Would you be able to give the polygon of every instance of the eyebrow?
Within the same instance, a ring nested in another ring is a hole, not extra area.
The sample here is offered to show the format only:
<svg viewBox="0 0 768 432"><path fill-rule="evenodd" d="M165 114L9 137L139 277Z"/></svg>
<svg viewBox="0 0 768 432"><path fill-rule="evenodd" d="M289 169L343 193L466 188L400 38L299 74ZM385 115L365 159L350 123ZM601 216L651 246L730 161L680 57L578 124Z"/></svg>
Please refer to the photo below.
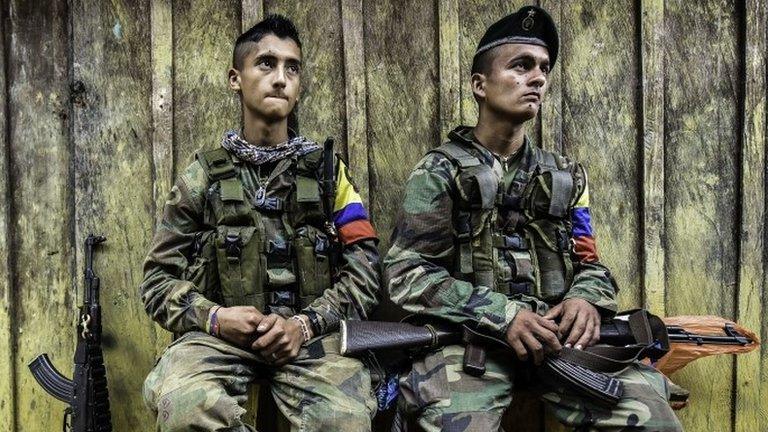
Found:
<svg viewBox="0 0 768 432"><path fill-rule="evenodd" d="M274 60L278 60L280 59L276 54L271 51L268 51L262 54L258 54L253 61L258 61L266 59ZM284 57L286 63L295 64L301 66L302 63L300 59L293 57Z"/></svg>
<svg viewBox="0 0 768 432"><path fill-rule="evenodd" d="M530 53L522 53L515 56L508 61L508 64L520 60L527 60L535 62L540 59L541 64L549 65L550 63L549 59L544 57L537 57Z"/></svg>

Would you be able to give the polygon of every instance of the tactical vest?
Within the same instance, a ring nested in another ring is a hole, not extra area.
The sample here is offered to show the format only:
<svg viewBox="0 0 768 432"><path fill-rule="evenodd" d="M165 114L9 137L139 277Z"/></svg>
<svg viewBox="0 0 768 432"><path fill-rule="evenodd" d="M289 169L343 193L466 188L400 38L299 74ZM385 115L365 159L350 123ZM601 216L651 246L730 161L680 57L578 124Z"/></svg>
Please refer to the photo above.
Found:
<svg viewBox="0 0 768 432"><path fill-rule="evenodd" d="M319 168L323 151L318 150L300 157L287 158L278 162L264 185L246 185L242 172L247 168L239 165L237 159L222 148L199 152L196 156L208 178L208 187L205 201L204 224L214 229L197 233L193 254L194 261L187 271L186 278L197 284L203 295L226 306L251 305L263 311L283 307L298 309L309 304L333 283L331 267L332 240L325 233L326 219L319 178Z"/></svg>
<svg viewBox="0 0 768 432"><path fill-rule="evenodd" d="M570 210L585 188L585 175L582 167L558 155L533 146L525 155L507 190L502 185L500 164L495 160L496 170L470 151L470 144L459 142L454 135L452 140L431 151L445 156L459 170L455 180L454 223L456 254L453 275L458 279L489 287L510 297L517 295L531 295L550 303L559 301L572 283L573 275Z"/></svg>

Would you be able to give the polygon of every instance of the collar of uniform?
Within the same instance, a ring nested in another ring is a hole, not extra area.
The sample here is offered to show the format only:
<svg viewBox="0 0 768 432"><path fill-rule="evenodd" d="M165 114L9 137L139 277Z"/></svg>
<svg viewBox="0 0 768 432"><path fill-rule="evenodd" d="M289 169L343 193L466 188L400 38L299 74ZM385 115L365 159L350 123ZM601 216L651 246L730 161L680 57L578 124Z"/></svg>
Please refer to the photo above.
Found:
<svg viewBox="0 0 768 432"><path fill-rule="evenodd" d="M502 162L502 157L499 155L491 151L478 142L473 132L474 128L469 126L462 126L457 127L450 132L448 136L452 141L458 142L469 146L477 151L482 159L487 165L492 166L494 160ZM522 146L509 158L507 162L516 159L529 152L532 145L527 135L526 135Z"/></svg>

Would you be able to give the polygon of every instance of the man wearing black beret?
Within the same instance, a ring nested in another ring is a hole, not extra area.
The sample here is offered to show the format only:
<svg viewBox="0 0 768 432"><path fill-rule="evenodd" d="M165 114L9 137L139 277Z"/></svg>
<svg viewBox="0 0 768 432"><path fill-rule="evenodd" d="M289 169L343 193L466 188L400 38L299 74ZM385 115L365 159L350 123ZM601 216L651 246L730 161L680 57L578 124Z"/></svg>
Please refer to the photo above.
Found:
<svg viewBox="0 0 768 432"><path fill-rule="evenodd" d="M559 45L556 25L544 10L529 5L491 25L480 41L472 65L471 86L480 111L476 127L459 126L449 134L447 143L429 152L416 167L406 185L404 201L392 243L384 264L388 291L393 300L424 321L463 323L486 335L505 341L520 360L541 364L547 354L581 351L597 342L601 318L611 317L616 311L616 285L607 268L598 259L589 209L589 192L586 172L581 164L533 145L525 134L526 123L537 115L549 80L549 72L557 57ZM401 406L426 431L497 431L503 413L511 405L514 376L523 369L507 350L488 350L483 375L465 373L463 345L447 345L416 360L409 375L401 379ZM614 376L623 382L623 396L610 408L563 388L559 383L533 379L532 383L559 421L578 430L681 431L682 427L668 405L665 378L653 368L634 362Z"/></svg>

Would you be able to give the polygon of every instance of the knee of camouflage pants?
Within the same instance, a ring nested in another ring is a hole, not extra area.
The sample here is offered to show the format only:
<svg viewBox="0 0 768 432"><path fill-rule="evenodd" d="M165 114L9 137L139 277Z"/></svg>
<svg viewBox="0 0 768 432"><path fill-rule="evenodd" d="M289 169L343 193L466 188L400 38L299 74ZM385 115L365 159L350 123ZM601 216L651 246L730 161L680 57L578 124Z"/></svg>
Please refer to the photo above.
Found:
<svg viewBox="0 0 768 432"><path fill-rule="evenodd" d="M620 431L679 432L683 430L681 425L668 403L668 391L665 377L652 367L637 362L614 376L624 383L624 393L618 404L611 408L606 408L569 393L562 388L546 393L542 396L551 411L560 422L568 426L575 427L579 430Z"/></svg>
<svg viewBox="0 0 768 432"><path fill-rule="evenodd" d="M175 341L165 352L145 381L143 392L145 403L157 416L157 430L162 431L216 430L235 431L249 431L254 429L242 423L241 418L245 411L242 405L246 402L248 386L253 377L253 373L250 367L246 366L240 357L227 351L235 348L203 333L192 332Z"/></svg>
<svg viewBox="0 0 768 432"><path fill-rule="evenodd" d="M419 427L428 432L446 431L454 432L495 431L499 428L504 411L511 402L513 372L508 366L510 362L503 359L495 352L489 352L486 361L486 373L479 378L465 374L462 367L464 348L458 345L451 345L427 355L413 364L411 372L401 379L401 398L399 402L410 418L415 416Z"/></svg>
<svg viewBox="0 0 768 432"><path fill-rule="evenodd" d="M303 348L295 361L275 371L271 389L277 405L292 425L291 430L305 432L365 432L371 430L371 420L376 411L376 401L371 390L370 373L360 360L343 357L339 354L339 333L332 333L311 342L308 346Z"/></svg>

